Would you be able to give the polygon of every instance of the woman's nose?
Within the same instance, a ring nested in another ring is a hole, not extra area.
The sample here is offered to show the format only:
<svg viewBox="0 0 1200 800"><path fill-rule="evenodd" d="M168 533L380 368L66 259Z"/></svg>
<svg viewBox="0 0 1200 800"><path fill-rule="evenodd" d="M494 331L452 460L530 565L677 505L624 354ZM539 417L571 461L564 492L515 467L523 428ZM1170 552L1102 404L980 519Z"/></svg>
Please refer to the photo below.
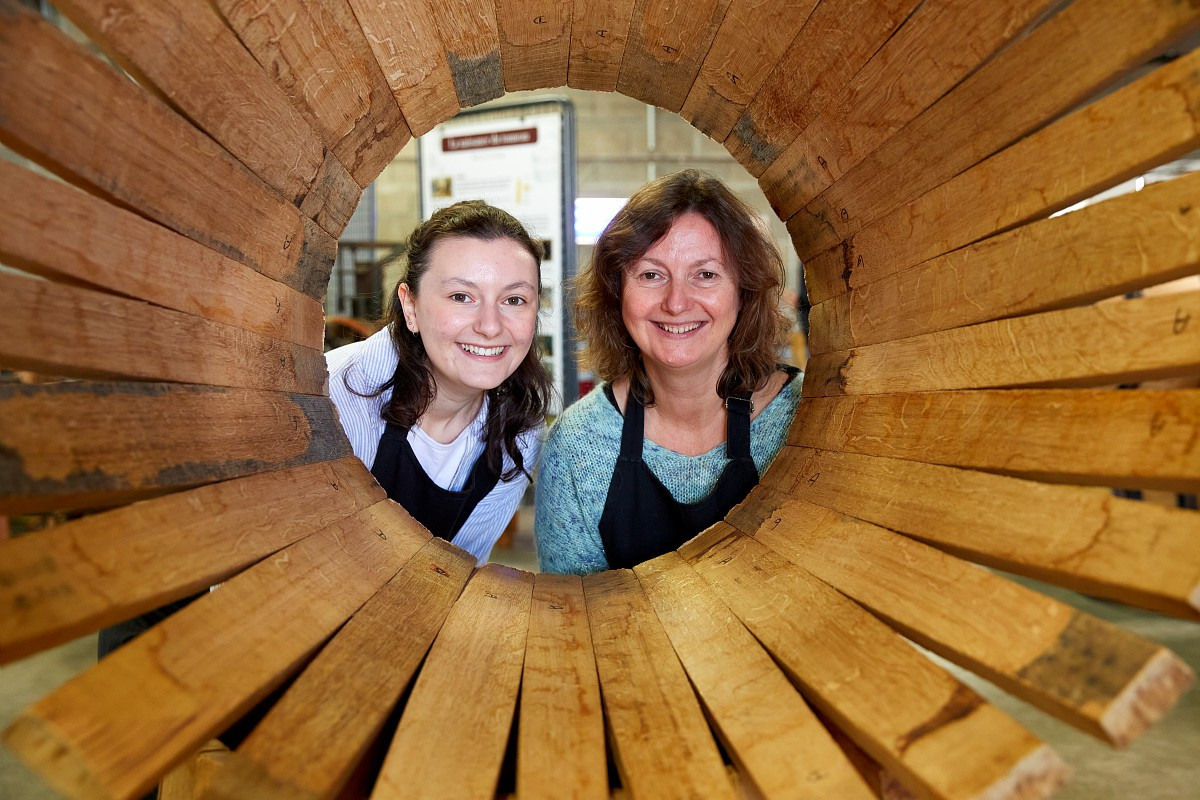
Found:
<svg viewBox="0 0 1200 800"><path fill-rule="evenodd" d="M491 337L499 334L501 330L500 311L494 305L490 304L483 304L475 321L475 331L481 335Z"/></svg>
<svg viewBox="0 0 1200 800"><path fill-rule="evenodd" d="M663 300L663 309L671 314L676 314L686 310L690 304L691 300L689 289L685 281L672 280L667 283Z"/></svg>

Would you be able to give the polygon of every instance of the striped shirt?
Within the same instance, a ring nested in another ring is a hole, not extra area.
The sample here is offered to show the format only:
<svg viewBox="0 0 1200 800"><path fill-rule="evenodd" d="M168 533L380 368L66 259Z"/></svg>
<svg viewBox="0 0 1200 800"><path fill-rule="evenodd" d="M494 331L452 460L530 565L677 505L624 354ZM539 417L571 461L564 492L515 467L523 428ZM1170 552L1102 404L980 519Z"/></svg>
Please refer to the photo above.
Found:
<svg viewBox="0 0 1200 800"><path fill-rule="evenodd" d="M364 397L354 393L371 393L393 376L399 361L387 328L364 340L326 353L330 395L355 455L368 467L373 464L380 439L387 427L381 413L391 397L391 388L374 397ZM447 445L437 443L421 432L418 425L409 431L408 441L423 468L439 487L452 491L461 491L474 464L484 450L483 434L489 406L486 395L480 412L455 441ZM480 501L451 542L472 554L480 565L487 562L494 544L515 512L528 483L528 478L523 473L509 481L500 481L492 491ZM526 468L531 471L538 454L544 425L523 434L518 441ZM502 473L513 467L512 459L505 453ZM393 498L403 505L405 498Z"/></svg>

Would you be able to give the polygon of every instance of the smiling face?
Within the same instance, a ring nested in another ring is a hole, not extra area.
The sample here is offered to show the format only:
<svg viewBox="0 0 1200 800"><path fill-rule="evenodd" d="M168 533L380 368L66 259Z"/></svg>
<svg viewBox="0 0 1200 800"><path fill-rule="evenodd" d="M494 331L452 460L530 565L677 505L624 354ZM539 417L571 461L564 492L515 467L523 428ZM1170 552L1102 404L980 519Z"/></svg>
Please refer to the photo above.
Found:
<svg viewBox="0 0 1200 800"><path fill-rule="evenodd" d="M397 288L406 326L421 336L440 396L461 399L497 387L516 370L530 349L536 327L538 308L538 270L533 255L516 240L458 236L438 240L431 249L428 268L420 278L415 294L406 283Z"/></svg>
<svg viewBox="0 0 1200 800"><path fill-rule="evenodd" d="M622 291L622 316L627 330L641 351L648 371L659 368L713 371L719 374L727 362L727 340L736 322L739 308L737 278L732 266L728 264L718 232L706 218L697 213L689 212L678 217L664 236L650 247L643 256L626 268Z"/></svg>

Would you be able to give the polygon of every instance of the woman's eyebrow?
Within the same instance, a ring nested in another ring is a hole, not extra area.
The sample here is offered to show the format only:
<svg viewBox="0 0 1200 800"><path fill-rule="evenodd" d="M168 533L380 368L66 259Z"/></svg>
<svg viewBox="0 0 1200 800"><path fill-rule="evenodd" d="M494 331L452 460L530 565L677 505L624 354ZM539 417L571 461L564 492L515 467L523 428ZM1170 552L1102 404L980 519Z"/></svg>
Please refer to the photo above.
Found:
<svg viewBox="0 0 1200 800"><path fill-rule="evenodd" d="M442 286L446 288L455 287L462 287L476 290L480 288L477 283L461 277L451 277L442 281ZM524 289L536 292L536 288L531 282L522 280L511 283L500 290L506 292Z"/></svg>
<svg viewBox="0 0 1200 800"><path fill-rule="evenodd" d="M647 262L660 267L667 265L665 261L647 256L643 256L635 261L630 262L626 268L631 269L640 263ZM709 263L716 263L724 266L724 262L721 259L712 257L706 257L686 265L685 266L689 268L698 266Z"/></svg>

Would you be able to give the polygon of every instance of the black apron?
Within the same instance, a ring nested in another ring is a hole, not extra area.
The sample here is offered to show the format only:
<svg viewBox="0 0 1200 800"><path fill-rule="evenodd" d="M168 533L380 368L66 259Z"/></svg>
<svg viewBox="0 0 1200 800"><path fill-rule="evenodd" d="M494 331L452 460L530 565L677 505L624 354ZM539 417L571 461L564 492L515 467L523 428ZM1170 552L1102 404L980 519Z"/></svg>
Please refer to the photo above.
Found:
<svg viewBox="0 0 1200 800"><path fill-rule="evenodd" d="M710 495L694 503L679 503L642 459L644 436L644 408L630 392L626 401L620 453L612 477L599 525L599 532L610 569L629 568L675 549L722 518L733 506L742 501L760 479L750 451L750 417L752 408L749 394L727 398L726 456L730 459Z"/></svg>
<svg viewBox="0 0 1200 800"><path fill-rule="evenodd" d="M461 491L450 491L437 486L421 466L407 439L408 429L389 422L380 439L377 452L371 471L391 499L401 504L410 514L435 535L448 541L452 540L476 506L495 486L499 480L499 473L489 467L483 453L476 461Z"/></svg>

